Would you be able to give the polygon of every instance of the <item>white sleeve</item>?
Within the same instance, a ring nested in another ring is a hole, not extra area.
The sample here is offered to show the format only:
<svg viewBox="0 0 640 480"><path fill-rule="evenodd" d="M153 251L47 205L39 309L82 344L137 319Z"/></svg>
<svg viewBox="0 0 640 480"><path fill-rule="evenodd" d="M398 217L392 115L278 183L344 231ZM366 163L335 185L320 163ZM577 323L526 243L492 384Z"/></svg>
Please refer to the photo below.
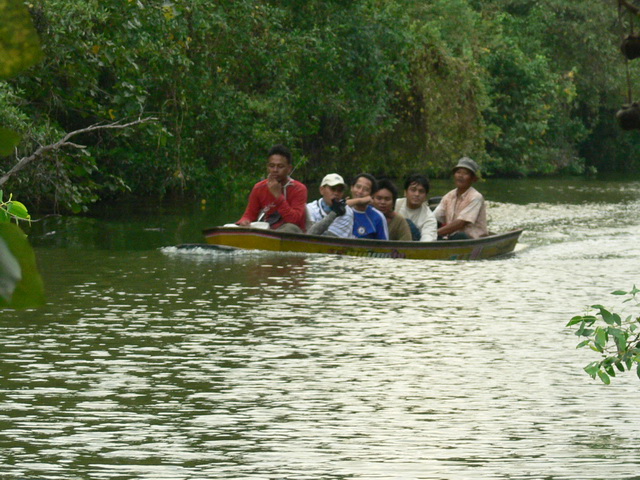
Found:
<svg viewBox="0 0 640 480"><path fill-rule="evenodd" d="M437 241L437 220L434 214L428 206L425 210L425 221L421 229L421 236L420 241L424 242L427 241Z"/></svg>

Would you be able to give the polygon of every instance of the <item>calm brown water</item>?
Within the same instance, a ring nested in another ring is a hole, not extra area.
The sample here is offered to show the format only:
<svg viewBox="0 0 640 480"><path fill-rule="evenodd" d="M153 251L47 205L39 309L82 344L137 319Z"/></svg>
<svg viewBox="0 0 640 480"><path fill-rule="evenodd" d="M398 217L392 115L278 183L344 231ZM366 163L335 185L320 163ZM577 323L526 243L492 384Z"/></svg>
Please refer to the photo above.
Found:
<svg viewBox="0 0 640 480"><path fill-rule="evenodd" d="M492 230L526 227L521 243L527 246L509 258L475 262L439 262L255 253L178 252L171 245L200 241L200 228L236 218L221 217L212 209L187 211L113 209L104 219L54 218L33 226L30 234L47 287L49 304L35 311L0 313L0 479L174 479L640 479L638 388L640 381L633 373L618 377L607 388L581 371L595 356L575 348L577 338L563 326L590 304L618 305L609 292L638 283L640 182L530 181L488 182L480 187L489 198Z"/></svg>

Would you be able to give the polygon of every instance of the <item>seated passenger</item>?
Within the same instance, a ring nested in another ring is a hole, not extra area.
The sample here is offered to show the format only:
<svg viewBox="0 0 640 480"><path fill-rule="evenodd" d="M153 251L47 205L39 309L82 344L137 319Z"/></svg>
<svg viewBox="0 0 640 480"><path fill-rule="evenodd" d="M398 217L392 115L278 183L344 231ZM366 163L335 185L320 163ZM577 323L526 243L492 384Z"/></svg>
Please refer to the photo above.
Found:
<svg viewBox="0 0 640 480"><path fill-rule="evenodd" d="M427 195L429 192L429 182L426 176L419 174L413 174L406 178L404 185L404 190L405 198L398 199L395 206L395 211L403 216L414 224L419 232L419 237L412 239L422 241L435 241L437 238L437 221L428 204Z"/></svg>
<svg viewBox="0 0 640 480"><path fill-rule="evenodd" d="M391 181L386 179L378 180L378 189L373 195L373 206L382 212L386 219L388 224L389 240L411 241L412 237L409 225L404 217L400 214L394 211L394 206L396 202L398 193L397 189Z"/></svg>
<svg viewBox="0 0 640 480"><path fill-rule="evenodd" d="M320 189L321 198L307 204L306 208L311 225L307 229L307 233L314 235L324 235L341 237L346 238L353 238L353 222L354 214L352 208L345 205L343 198L346 185L342 177L337 174L333 173L327 175L322 179Z"/></svg>
<svg viewBox="0 0 640 480"><path fill-rule="evenodd" d="M306 226L306 215L307 189L304 184L290 178L289 176L293 169L291 153L284 145L276 145L268 152L267 169L268 175L266 179L255 184L250 194L248 204L242 218L235 223L240 226L250 226L252 222L259 221L268 222L271 229L289 232L302 233Z"/></svg>
<svg viewBox="0 0 640 480"><path fill-rule="evenodd" d="M384 215L372 206L372 194L377 190L377 183L374 177L369 174L361 173L354 178L351 185L351 191L353 198L347 200L347 205L352 207L354 211L354 218L353 233L355 237L373 239L388 240L388 227Z"/></svg>
<svg viewBox="0 0 640 480"><path fill-rule="evenodd" d="M479 167L477 163L468 157L462 157L453 169L454 181L457 188L445 194L434 213L436 218L442 225L438 230L439 239L457 240L461 239L478 238L487 235L486 205L483 196L471 185L479 179Z"/></svg>

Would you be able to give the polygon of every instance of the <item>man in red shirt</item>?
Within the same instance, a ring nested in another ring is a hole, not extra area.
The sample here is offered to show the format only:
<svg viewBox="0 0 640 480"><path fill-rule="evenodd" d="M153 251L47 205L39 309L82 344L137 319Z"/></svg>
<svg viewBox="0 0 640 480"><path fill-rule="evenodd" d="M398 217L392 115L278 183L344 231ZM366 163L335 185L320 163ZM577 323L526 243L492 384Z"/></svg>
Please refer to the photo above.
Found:
<svg viewBox="0 0 640 480"><path fill-rule="evenodd" d="M241 219L236 222L238 226L250 226L253 221L264 221L269 223L271 229L296 233L301 233L305 231L306 217L307 189L304 184L290 178L293 168L290 150L282 145L276 145L269 150L267 165L267 178L255 184L250 194L248 205Z"/></svg>

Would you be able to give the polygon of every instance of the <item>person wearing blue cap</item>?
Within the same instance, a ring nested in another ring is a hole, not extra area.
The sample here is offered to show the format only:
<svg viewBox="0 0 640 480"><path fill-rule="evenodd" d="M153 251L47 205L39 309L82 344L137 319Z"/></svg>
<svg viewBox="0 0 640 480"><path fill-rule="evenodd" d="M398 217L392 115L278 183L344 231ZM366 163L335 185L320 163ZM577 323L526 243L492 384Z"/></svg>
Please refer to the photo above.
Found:
<svg viewBox="0 0 640 480"><path fill-rule="evenodd" d="M450 240L473 239L488 235L486 207L484 197L472 186L480 177L480 169L477 163L469 157L462 157L452 171L456 188L445 195L434 212L435 217L442 226L438 230L438 239Z"/></svg>

